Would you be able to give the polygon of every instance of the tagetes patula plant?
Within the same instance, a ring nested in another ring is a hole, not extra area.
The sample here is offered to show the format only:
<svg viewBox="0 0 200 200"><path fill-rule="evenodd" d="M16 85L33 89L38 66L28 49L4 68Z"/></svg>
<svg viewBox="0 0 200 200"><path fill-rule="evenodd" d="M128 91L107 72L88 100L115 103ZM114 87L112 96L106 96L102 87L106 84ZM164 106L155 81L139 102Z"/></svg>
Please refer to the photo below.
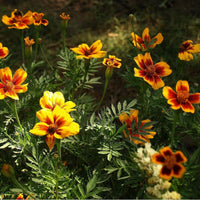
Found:
<svg viewBox="0 0 200 200"><path fill-rule="evenodd" d="M74 102L70 101L65 102L65 100L64 95L60 92L54 92L54 93L49 91L45 91L43 94L43 95L40 100L40 106L44 109L50 109L52 112L56 106L58 106L65 110L68 113L75 110L77 110L73 108L77 105Z"/></svg>
<svg viewBox="0 0 200 200"><path fill-rule="evenodd" d="M163 35L160 33L159 33L154 37L152 39L149 33L149 28L145 28L142 34L142 37L139 36L133 32L131 34L132 38L132 42L134 45L134 46L143 51L145 51L151 48L153 48L157 45L162 43L163 39Z"/></svg>
<svg viewBox="0 0 200 200"><path fill-rule="evenodd" d="M70 19L70 15L65 13L64 11L61 15L60 13L60 18L63 20L68 22Z"/></svg>
<svg viewBox="0 0 200 200"><path fill-rule="evenodd" d="M46 134L46 142L50 150L54 147L55 141L57 139L62 139L76 134L79 133L79 124L75 122L73 122L73 120L70 115L57 105L56 105L52 112L50 109L43 109L37 112L36 114L40 122L36 123L34 127L29 132L35 135L41 136L45 136Z"/></svg>
<svg viewBox="0 0 200 200"><path fill-rule="evenodd" d="M193 41L189 40L188 40L184 42L183 42L179 49L178 56L180 60L182 60L189 61L193 59L193 55L192 54L200 53L200 44L197 44L193 45Z"/></svg>
<svg viewBox="0 0 200 200"><path fill-rule="evenodd" d="M11 17L6 16L8 15L3 15L2 18L2 22L7 25L8 25L9 30L11 28L22 29L29 28L29 24L30 26L33 22L32 12L30 11L29 10L26 14L22 15L24 14L20 11L16 9L11 13Z"/></svg>
<svg viewBox="0 0 200 200"><path fill-rule="evenodd" d="M140 69L134 68L134 72L135 72L134 76L143 78L147 83L151 85L154 90L156 90L164 86L165 84L161 78L159 77L164 77L170 75L172 72L169 65L165 62L159 62L155 64L153 64L153 61L151 57L150 53L145 53L145 55L139 54L134 59L136 63Z"/></svg>
<svg viewBox="0 0 200 200"><path fill-rule="evenodd" d="M84 43L79 45L78 47L70 48L74 53L78 54L80 54L76 56L77 59L81 59L83 58L87 59L96 58L101 58L105 56L106 55L106 51L101 51L103 45L102 44L101 40L97 40L97 41L93 43L90 47L88 45Z"/></svg>
<svg viewBox="0 0 200 200"><path fill-rule="evenodd" d="M173 177L180 178L182 177L186 170L185 167L180 163L184 163L187 162L187 159L181 151L178 151L174 153L173 152L170 147L169 148L168 146L161 149L160 148L160 153L155 153L152 157L152 162L154 163L163 165L160 171L160 172L159 176L164 179L169 180Z"/></svg>
<svg viewBox="0 0 200 200"><path fill-rule="evenodd" d="M165 86L163 89L163 96L168 100L167 103L170 104L172 109L177 110L181 108L184 112L188 112L193 113L195 112L195 109L193 105L191 104L196 104L200 103L200 93L196 93L192 94L189 93L189 85L188 81L183 80L179 80L176 85L176 92L170 87L169 86Z"/></svg>
<svg viewBox="0 0 200 200"><path fill-rule="evenodd" d="M0 43L0 59L5 58L9 53L9 51L7 47L3 47L3 45L4 44Z"/></svg>
<svg viewBox="0 0 200 200"><path fill-rule="evenodd" d="M47 26L49 22L48 21L47 19L43 19L44 13L41 13L33 12L32 17L33 15L33 24L36 26L40 26L41 24L45 26Z"/></svg>
<svg viewBox="0 0 200 200"><path fill-rule="evenodd" d="M15 100L19 100L19 97L17 93L24 93L26 92L28 88L27 87L28 83L23 85L21 84L26 80L27 76L27 73L21 68L20 68L15 72L13 76L12 77L12 72L10 68L8 67L0 69L0 99L3 99L7 97L7 96Z"/></svg>
<svg viewBox="0 0 200 200"><path fill-rule="evenodd" d="M157 132L151 131L151 129L153 126L151 125L143 127L146 123L150 123L152 121L148 119L144 120L142 120L140 125L139 127L138 120L138 116L139 110L130 110L130 114L123 113L119 115L119 119L123 125L125 123L128 130L128 133L126 133L125 129L123 132L125 137L128 138L136 144L143 144L143 146L145 142L150 142L150 139L152 139L156 133ZM134 123L134 126L132 126L132 123ZM131 128L134 127L134 130ZM143 136L142 134L143 132L144 134ZM137 134L140 133L142 133L141 134ZM138 137L138 141L137 139Z"/></svg>

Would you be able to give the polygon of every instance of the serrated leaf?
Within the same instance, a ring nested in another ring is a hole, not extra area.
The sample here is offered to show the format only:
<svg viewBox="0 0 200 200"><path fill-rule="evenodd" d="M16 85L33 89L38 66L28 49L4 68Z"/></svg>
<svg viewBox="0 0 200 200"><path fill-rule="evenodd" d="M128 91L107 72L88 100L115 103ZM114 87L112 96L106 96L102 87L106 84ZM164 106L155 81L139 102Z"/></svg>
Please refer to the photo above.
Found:
<svg viewBox="0 0 200 200"><path fill-rule="evenodd" d="M137 99L135 99L131 101L127 106L128 109L132 108L137 102Z"/></svg>
<svg viewBox="0 0 200 200"><path fill-rule="evenodd" d="M122 107L120 102L118 102L117 106L119 114L121 111L121 107Z"/></svg>
<svg viewBox="0 0 200 200"><path fill-rule="evenodd" d="M111 108L113 113L114 113L115 117L117 115L116 112L116 110L113 104L111 104Z"/></svg>
<svg viewBox="0 0 200 200"><path fill-rule="evenodd" d="M123 103L123 110L126 110L127 104L126 99Z"/></svg>

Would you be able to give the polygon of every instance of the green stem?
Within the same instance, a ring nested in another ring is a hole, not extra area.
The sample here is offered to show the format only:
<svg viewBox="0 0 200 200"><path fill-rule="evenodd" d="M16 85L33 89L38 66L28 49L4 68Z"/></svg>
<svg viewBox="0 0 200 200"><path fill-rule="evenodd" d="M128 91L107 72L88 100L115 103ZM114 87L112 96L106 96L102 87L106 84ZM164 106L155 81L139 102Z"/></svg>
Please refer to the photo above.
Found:
<svg viewBox="0 0 200 200"><path fill-rule="evenodd" d="M53 67L49 62L45 54L41 44L40 43L40 47L42 55L47 63L51 69L52 71L53 69Z"/></svg>
<svg viewBox="0 0 200 200"><path fill-rule="evenodd" d="M34 197L30 192L28 192L26 188L23 188L25 187L21 185L17 180L15 176L11 177L12 180L14 184L15 184L24 191L22 192L30 196L34 199L35 199L35 195Z"/></svg>
<svg viewBox="0 0 200 200"><path fill-rule="evenodd" d="M24 50L25 52L24 47L24 30L21 30L20 32L21 46L22 55L22 59L23 65L25 62L25 57Z"/></svg>
<svg viewBox="0 0 200 200"><path fill-rule="evenodd" d="M19 118L16 105L16 101L14 101L13 106L14 109L13 110L18 124L20 128L21 133L22 132L22 128Z"/></svg>
<svg viewBox="0 0 200 200"><path fill-rule="evenodd" d="M171 141L171 145L173 148L174 144L174 138L175 132L176 124L178 120L178 111L175 110L174 113L174 119L172 128Z"/></svg>
<svg viewBox="0 0 200 200"><path fill-rule="evenodd" d="M38 44L39 34L40 26L35 26L36 33L36 37L35 42L36 40L35 51L35 62L36 62L38 50L38 46L39 42Z"/></svg>
<svg viewBox="0 0 200 200"><path fill-rule="evenodd" d="M61 140L59 138L57 141L57 149L60 162L62 160L61 157Z"/></svg>
<svg viewBox="0 0 200 200"><path fill-rule="evenodd" d="M106 93L108 85L110 79L108 78L106 78L104 86L104 89L103 94L99 103L96 108L94 112L96 112L99 108L101 105Z"/></svg>

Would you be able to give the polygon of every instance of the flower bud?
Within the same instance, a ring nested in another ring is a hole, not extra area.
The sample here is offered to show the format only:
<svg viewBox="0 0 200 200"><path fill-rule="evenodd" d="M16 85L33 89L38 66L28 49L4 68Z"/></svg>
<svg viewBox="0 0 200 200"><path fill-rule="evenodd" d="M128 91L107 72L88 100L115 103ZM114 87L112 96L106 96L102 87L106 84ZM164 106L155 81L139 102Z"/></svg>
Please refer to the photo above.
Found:
<svg viewBox="0 0 200 200"><path fill-rule="evenodd" d="M5 176L9 178L10 178L15 176L14 168L10 165L8 164L4 164L1 171L3 174Z"/></svg>

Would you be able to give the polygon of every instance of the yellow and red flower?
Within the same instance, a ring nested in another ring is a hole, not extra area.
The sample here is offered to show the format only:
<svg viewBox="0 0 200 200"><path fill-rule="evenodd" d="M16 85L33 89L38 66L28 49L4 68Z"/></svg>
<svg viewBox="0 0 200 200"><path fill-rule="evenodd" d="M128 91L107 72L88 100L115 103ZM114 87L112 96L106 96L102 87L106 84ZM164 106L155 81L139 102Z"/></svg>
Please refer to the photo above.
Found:
<svg viewBox="0 0 200 200"><path fill-rule="evenodd" d="M29 132L35 135L42 136L46 135L46 142L50 150L54 147L55 141L57 139L62 139L69 136L76 135L79 131L79 124L75 122L73 122L73 120L69 114L65 112L62 111L64 110L57 105L56 105L52 112L50 109L43 109L37 112L36 114L40 122L36 123L34 127Z"/></svg>
<svg viewBox="0 0 200 200"><path fill-rule="evenodd" d="M135 76L138 77L142 77L147 83L151 85L154 90L158 89L164 86L165 84L160 77L164 77L170 75L172 72L169 65L165 62L159 62L155 64L154 65L150 54L151 53L145 53L145 55L140 54L136 57L134 59L136 63L140 68L141 69L134 68Z"/></svg>
<svg viewBox="0 0 200 200"><path fill-rule="evenodd" d="M0 43L0 59L5 58L9 53L9 51L7 47L3 47L2 43Z"/></svg>
<svg viewBox="0 0 200 200"><path fill-rule="evenodd" d="M68 13L67 16L65 12L63 12L60 16L61 19L65 21L69 21L70 19L70 15Z"/></svg>
<svg viewBox="0 0 200 200"><path fill-rule="evenodd" d="M151 39L149 32L149 28L145 28L142 34L142 38L138 36L138 35L133 32L131 33L132 39L132 41L134 45L135 46L139 49L143 50L144 51L148 50L149 48L153 48L158 44L162 43L163 39L163 37L161 33L158 33L156 36Z"/></svg>
<svg viewBox="0 0 200 200"><path fill-rule="evenodd" d="M200 44L194 44L196 45L191 44L194 42L190 40L186 40L188 41L183 42L180 48L179 47L179 51L178 56L180 60L182 60L189 61L193 59L193 55L192 54L200 53Z"/></svg>
<svg viewBox="0 0 200 200"><path fill-rule="evenodd" d="M7 68L0 69L0 99L3 99L7 97L7 96L13 99L18 100L19 100L18 94L16 93L23 93L27 91L27 84L22 85L22 84L25 80L27 76L27 73L21 68L18 69L15 73L13 77L12 76L12 72L9 67L5 67Z"/></svg>
<svg viewBox="0 0 200 200"><path fill-rule="evenodd" d="M167 103L170 104L172 109L177 110L181 108L184 112L189 112L194 113L195 111L195 109L193 105L191 104L196 104L200 103L200 93L196 93L192 94L189 93L189 86L188 81L180 80L179 80L176 85L176 92L170 87L169 86L165 86L163 89L163 96L168 100Z"/></svg>
<svg viewBox="0 0 200 200"><path fill-rule="evenodd" d="M101 58L105 56L106 55L106 51L101 51L103 44L102 46L101 40L97 40L97 41L93 43L90 47L86 44L84 43L80 45L77 47L71 48L71 50L77 54L81 54L75 57L78 59L81 58L81 59L83 58L87 59L96 58Z"/></svg>
<svg viewBox="0 0 200 200"><path fill-rule="evenodd" d="M121 66L121 62L120 64L121 60L122 59L117 58L113 55L109 55L109 58L104 58L103 62L102 62L106 67L113 68L120 68Z"/></svg>
<svg viewBox="0 0 200 200"><path fill-rule="evenodd" d="M28 26L32 24L33 22L32 12L30 11L28 11L24 16L22 12L16 9L11 13L11 17L6 16L8 15L3 15L2 18L2 22L7 25L8 25L9 30L11 28L22 29L29 28Z"/></svg>
<svg viewBox="0 0 200 200"><path fill-rule="evenodd" d="M21 193L17 196L16 200L22 199L23 200L28 200L30 196L27 196L26 199L22 193Z"/></svg>
<svg viewBox="0 0 200 200"><path fill-rule="evenodd" d="M25 37L27 38L24 38L25 44L25 46L30 47L35 43L34 39L29 39L29 37Z"/></svg>
<svg viewBox="0 0 200 200"><path fill-rule="evenodd" d="M125 137L128 138L128 137L136 144L143 144L144 146L144 142L150 142L150 139L152 139L156 133L157 132L151 131L152 125L146 126L148 127L143 127L145 124L150 122L152 121L148 119L141 121L141 123L139 127L138 126L138 115L139 111L137 110L130 110L130 115L123 113L119 115L119 119L123 125L125 123L129 132L127 134L125 130L123 132ZM134 131L132 128L132 123L134 123ZM143 133L145 134L143 136L142 132ZM138 134L139 133L140 133L142 134ZM138 138L139 140L136 139Z"/></svg>
<svg viewBox="0 0 200 200"><path fill-rule="evenodd" d="M49 22L47 21L49 20L43 19L44 13L41 13L33 12L32 16L33 16L34 21L33 22L35 26L38 26L42 24L45 26L47 26Z"/></svg>
<svg viewBox="0 0 200 200"><path fill-rule="evenodd" d="M63 109L68 113L75 110L77 110L73 108L77 105L74 102L70 101L65 102L65 99L62 93L60 92L56 92L54 93L49 91L45 91L43 94L43 95L40 100L40 104L43 109L46 108L44 109L49 109L53 111L53 110L56 106L57 105Z"/></svg>
<svg viewBox="0 0 200 200"><path fill-rule="evenodd" d="M160 148L160 153L155 153L152 157L152 162L154 163L163 165L163 167L161 169L159 176L164 179L169 180L173 177L180 178L182 177L186 170L184 166L179 163L182 163L187 162L187 159L181 151L177 151L176 153L173 153L170 147L169 148L168 146L161 149Z"/></svg>

